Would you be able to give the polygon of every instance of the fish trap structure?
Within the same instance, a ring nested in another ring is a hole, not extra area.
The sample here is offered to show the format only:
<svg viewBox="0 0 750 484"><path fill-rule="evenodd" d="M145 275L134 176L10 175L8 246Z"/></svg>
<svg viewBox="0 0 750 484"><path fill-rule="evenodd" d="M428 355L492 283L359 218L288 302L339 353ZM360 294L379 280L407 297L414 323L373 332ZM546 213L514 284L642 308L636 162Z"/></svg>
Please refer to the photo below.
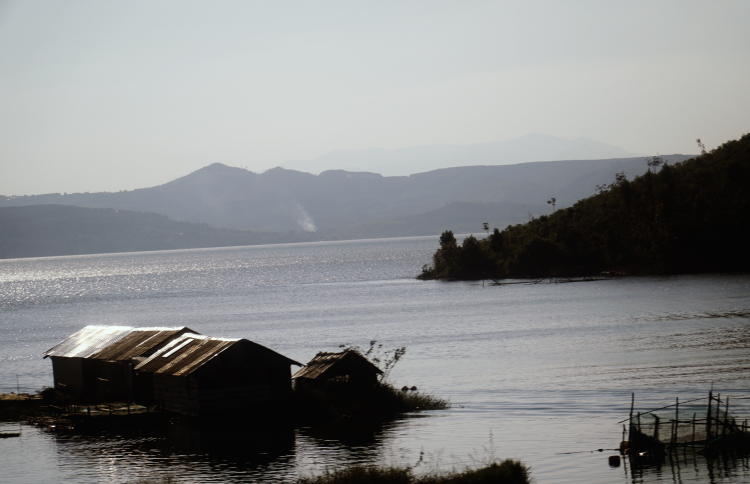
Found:
<svg viewBox="0 0 750 484"><path fill-rule="evenodd" d="M618 423L626 423L623 427L623 439L621 450L632 455L663 455L680 448L692 448L699 452L719 451L750 450L750 431L747 417L741 417L730 407L730 402L738 408L746 410L750 397L738 396L722 398L720 394L714 395L711 390L706 397L680 402L678 397L674 404L642 412L634 412L635 395L632 396L630 417Z"/></svg>

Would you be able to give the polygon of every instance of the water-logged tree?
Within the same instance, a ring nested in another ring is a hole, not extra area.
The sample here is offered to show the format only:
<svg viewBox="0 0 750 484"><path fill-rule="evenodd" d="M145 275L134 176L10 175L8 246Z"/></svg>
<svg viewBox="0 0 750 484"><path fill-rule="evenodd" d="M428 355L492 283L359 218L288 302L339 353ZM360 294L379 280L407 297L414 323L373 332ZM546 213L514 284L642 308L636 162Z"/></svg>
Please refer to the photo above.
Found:
<svg viewBox="0 0 750 484"><path fill-rule="evenodd" d="M452 278L459 264L459 255L460 249L452 231L448 230L441 234L440 239L440 248L433 254L432 261L432 265L423 265L421 279L444 278Z"/></svg>

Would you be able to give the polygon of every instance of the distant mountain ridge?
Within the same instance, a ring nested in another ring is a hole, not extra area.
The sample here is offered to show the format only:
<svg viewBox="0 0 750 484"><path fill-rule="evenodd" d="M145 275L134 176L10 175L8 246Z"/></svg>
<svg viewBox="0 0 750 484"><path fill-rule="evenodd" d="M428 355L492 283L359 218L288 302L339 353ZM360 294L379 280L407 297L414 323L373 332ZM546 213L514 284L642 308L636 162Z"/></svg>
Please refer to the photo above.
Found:
<svg viewBox="0 0 750 484"><path fill-rule="evenodd" d="M513 140L469 145L436 145L422 146L392 150L378 149L356 150L336 150L311 160L291 160L280 165L285 168L316 174L329 170L362 171L374 172L387 176L405 176L444 168L480 165L503 165L539 161L586 160L625 158L639 156L621 148L585 138L570 140L537 133L532 133Z"/></svg>
<svg viewBox="0 0 750 484"><path fill-rule="evenodd" d="M376 227L390 221L389 236L399 236L394 230L396 220L409 220L423 230L438 234L449 227L427 212L437 211L450 218L453 227L458 227L456 208L439 212L451 202L467 202L476 204L517 204L503 208L498 205L495 220L479 220L470 223L516 224L528 220L528 211L535 216L551 212L546 200L556 196L558 209L571 204L593 194L597 185L611 182L615 173L623 171L630 177L642 174L647 170L646 160L641 157L609 160L584 160L524 163L512 165L455 167L402 177L385 177L379 174L362 172L327 171L317 175L279 168L272 169L260 174L216 163L161 186L114 193L53 194L17 197L0 197L0 207L50 204L149 212L165 215L176 221L204 223L217 227L260 232L317 231L334 236L356 233L361 230L376 237ZM421 214L433 220L432 229L412 218ZM685 155L672 155L663 157L671 163L689 158ZM464 217L468 222L477 216L466 211ZM402 233L415 235L411 228Z"/></svg>
<svg viewBox="0 0 750 484"><path fill-rule="evenodd" d="M33 205L28 206L0 208L0 259L147 251L236 246L310 241L318 239L305 233L277 234L212 228L208 225L173 221L162 215L109 209L97 209L59 205Z"/></svg>

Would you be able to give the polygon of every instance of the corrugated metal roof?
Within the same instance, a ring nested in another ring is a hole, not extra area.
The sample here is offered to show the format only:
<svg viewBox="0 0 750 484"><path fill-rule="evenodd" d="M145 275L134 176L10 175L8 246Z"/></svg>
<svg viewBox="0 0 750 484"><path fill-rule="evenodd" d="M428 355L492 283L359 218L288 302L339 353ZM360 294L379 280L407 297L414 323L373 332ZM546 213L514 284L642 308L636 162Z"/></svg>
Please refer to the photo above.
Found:
<svg viewBox="0 0 750 484"><path fill-rule="evenodd" d="M320 352L306 365L293 375L292 378L301 378L316 379L325 373L331 368L338 363L350 359L363 360L360 362L369 364L376 373L382 374L382 371L357 352L352 350L346 350L341 352Z"/></svg>
<svg viewBox="0 0 750 484"><path fill-rule="evenodd" d="M143 362L136 366L136 370L179 376L187 376L203 364L240 340L241 339L231 339L213 338L205 336L185 334L172 341Z"/></svg>
<svg viewBox="0 0 750 484"><path fill-rule="evenodd" d="M132 358L151 355L154 349L167 342L185 333L192 334L197 334L196 332L186 327L169 329L159 328L136 328L122 337L91 356L91 358L112 361L128 361Z"/></svg>
<svg viewBox="0 0 750 484"><path fill-rule="evenodd" d="M45 356L89 358L115 360L128 359L132 357L141 356L168 338L183 332L195 332L185 327L146 327L138 328L122 326L105 326L89 325L70 336L54 347L45 352Z"/></svg>
<svg viewBox="0 0 750 484"><path fill-rule="evenodd" d="M299 363L258 344L242 339L215 338L199 335L185 334L172 341L137 366L135 370L178 376L187 376L204 364L228 348L242 341L248 343L284 360L285 363L301 366Z"/></svg>

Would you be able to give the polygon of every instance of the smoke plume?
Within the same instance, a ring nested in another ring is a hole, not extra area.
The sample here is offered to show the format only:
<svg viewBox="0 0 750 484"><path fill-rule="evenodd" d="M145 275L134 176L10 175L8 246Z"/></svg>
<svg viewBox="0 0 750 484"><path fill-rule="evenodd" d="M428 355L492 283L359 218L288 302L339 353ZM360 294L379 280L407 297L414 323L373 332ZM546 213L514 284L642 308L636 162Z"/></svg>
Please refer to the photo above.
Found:
<svg viewBox="0 0 750 484"><path fill-rule="evenodd" d="M317 229L314 222L305 209L304 209L298 202L295 207L295 215L298 223L302 228L304 230L308 232L316 232Z"/></svg>

